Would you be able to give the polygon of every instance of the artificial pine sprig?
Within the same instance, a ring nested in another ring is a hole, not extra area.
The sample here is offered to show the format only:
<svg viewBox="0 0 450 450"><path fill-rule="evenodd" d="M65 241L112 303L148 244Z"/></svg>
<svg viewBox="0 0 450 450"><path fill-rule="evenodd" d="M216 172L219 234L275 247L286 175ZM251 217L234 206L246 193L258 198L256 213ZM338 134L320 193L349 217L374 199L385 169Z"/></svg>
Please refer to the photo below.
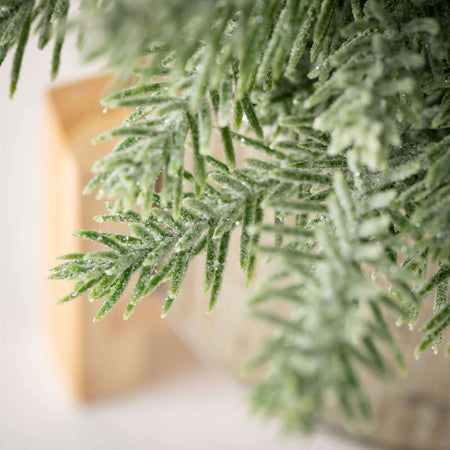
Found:
<svg viewBox="0 0 450 450"><path fill-rule="evenodd" d="M108 156L94 165L96 173L85 192L97 190L99 198L119 198L99 220L129 223L130 236L81 230L77 236L96 241L108 249L65 256L51 278L76 280L75 289L60 301L69 301L88 291L90 300L105 299L95 319L101 319L118 301L134 272L140 273L124 313L128 319L140 301L163 282L170 282L162 316L169 312L191 261L203 251L206 255L204 288L212 294L205 310L211 311L218 301L230 237L236 228L241 228L240 264L249 283L254 277L257 254L266 255L274 270L249 303L256 315L277 330L248 367L267 364L266 377L254 388L253 399L256 410L279 417L287 428L311 429L332 397L337 399L346 417L370 417L370 410L359 375L361 368L385 378L390 372L380 347L387 347L401 372L404 361L386 319L388 310L413 327L422 317L421 311L434 291L434 313L420 328L424 335L415 352L417 357L431 344L437 353L449 324L448 281L450 274L450 140L449 136L450 6L446 0L357 1L349 0L227 0L211 3L206 0L161 2L143 0L102 2L83 0L79 22L87 57L104 57L121 76L138 75L137 84L108 96L102 103L109 108L135 108L123 125L102 134L96 141L124 138ZM52 20L63 20L66 2L42 1L31 16L24 12L32 3L16 2L0 17L1 55L18 39L18 68L27 38L27 18L40 15L41 44L48 42ZM214 133L221 139L221 155L210 151ZM276 307L269 312L264 307L270 302ZM389 283L389 289L382 288L378 280Z"/></svg>
<svg viewBox="0 0 450 450"><path fill-rule="evenodd" d="M56 78L60 63L60 56L66 31L66 22L69 6L69 0L2 0L0 4L0 65L8 53L15 48L11 74L10 94L11 98L15 93L20 73L24 53L33 24L37 23L34 31L38 34L38 48L43 50L53 37L55 42L52 59L51 74L52 79Z"/></svg>

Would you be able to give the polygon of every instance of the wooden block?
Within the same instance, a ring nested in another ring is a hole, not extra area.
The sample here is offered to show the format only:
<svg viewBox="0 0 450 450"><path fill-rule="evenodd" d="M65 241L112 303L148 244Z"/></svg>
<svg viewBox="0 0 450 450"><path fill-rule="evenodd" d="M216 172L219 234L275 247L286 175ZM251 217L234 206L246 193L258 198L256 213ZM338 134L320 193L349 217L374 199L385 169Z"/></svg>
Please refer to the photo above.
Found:
<svg viewBox="0 0 450 450"><path fill-rule="evenodd" d="M191 353L181 344L169 327L168 322L160 319L161 303L157 296L146 298L138 307L139 312L126 321L121 318L125 307L125 299L99 323L91 322L101 303L89 303L86 295L64 305L56 305L57 299L68 293L72 286L64 281L47 283L46 295L48 320L51 339L59 361L76 397L81 400L88 400L118 392L137 385L152 375L157 376L174 368L190 366L195 363ZM46 214L45 265L47 269L56 265L58 255L72 252L89 251L100 247L95 244L72 237L73 232L79 229L98 229L99 225L92 220L93 215L106 212L102 201L96 201L95 195L82 197L82 190L92 176L91 167L94 161L100 159L111 150L113 144L109 142L93 147L89 141L99 133L120 124L127 115L127 111L113 110L103 114L98 100L105 94L109 78L102 77L49 90L46 100L45 123L46 157L46 183L45 192ZM116 224L102 224L103 231L126 232L126 228Z"/></svg>

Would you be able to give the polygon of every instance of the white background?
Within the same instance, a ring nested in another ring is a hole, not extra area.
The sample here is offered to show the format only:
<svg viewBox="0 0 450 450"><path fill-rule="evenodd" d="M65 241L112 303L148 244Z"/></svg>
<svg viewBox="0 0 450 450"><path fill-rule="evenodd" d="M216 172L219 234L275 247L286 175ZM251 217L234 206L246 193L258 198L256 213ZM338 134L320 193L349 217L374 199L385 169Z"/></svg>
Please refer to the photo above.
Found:
<svg viewBox="0 0 450 450"><path fill-rule="evenodd" d="M227 375L197 364L194 370L152 383L138 391L83 407L73 402L65 384L56 371L45 338L42 290L46 268L42 267L42 201L43 197L42 142L42 128L43 94L49 85L50 49L39 52L34 38L27 47L17 92L13 101L8 98L11 54L0 69L0 255L1 259L0 282L0 443L1 450L18 449L155 449L159 450L196 449L271 449L348 450L362 447L337 437L321 433L307 440L281 438L275 424L268 425L250 416L243 388ZM81 67L72 42L68 40L63 51L62 65L58 83L79 78L98 71L98 67Z"/></svg>

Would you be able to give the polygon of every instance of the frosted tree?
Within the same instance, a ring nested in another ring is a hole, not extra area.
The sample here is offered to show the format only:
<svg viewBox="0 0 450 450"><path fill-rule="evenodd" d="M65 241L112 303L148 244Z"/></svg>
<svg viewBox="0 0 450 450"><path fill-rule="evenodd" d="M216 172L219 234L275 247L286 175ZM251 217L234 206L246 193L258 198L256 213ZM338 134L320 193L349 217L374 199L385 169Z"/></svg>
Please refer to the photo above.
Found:
<svg viewBox="0 0 450 450"><path fill-rule="evenodd" d="M236 264L226 258L231 233L241 233L240 265L250 283L255 278L257 255L267 255L273 272L250 301L258 317L273 324L274 336L248 366L266 365L266 376L253 388L253 402L260 412L279 417L287 428L311 429L332 397L337 397L346 416L369 416L370 410L359 375L361 365L381 378L389 371L379 348L388 347L400 371L403 367L402 354L391 332L387 312L397 313L399 323L414 327L426 302L434 302L434 312L420 329L424 334L415 351L417 358L430 345L436 353L446 344L444 333L450 322L450 304L447 300L450 259L450 4L445 0L288 0L158 1L144 0L84 1L67 27L68 0L0 0L0 61L10 51L15 51L11 80L11 95L16 89L23 54L32 26L36 29L40 49L54 39L52 76L56 76L65 32L75 28L86 59L102 58L128 86L103 99L105 107L134 109L122 125L98 136L97 143L121 136L121 142L93 168L96 173L84 192L96 191L99 198L117 199L98 220L128 223L129 236L81 229L75 235L105 245L102 251L64 255L50 278L76 280L75 289L59 301L64 304L89 291L89 299L103 301L94 320L99 320L116 305L134 273L140 274L123 313L126 320L142 300L162 283L169 282L162 315L167 315L181 287L187 268L198 254L206 252L205 289L211 293L208 311L218 302L225 264ZM255 156L237 165L237 144L253 149ZM211 156L212 134L221 136L221 158ZM266 311L267 305L290 304L290 315ZM259 243L262 235L272 236L270 245ZM388 281L388 291L376 282L380 277ZM192 162L192 174L185 166L186 157Z"/></svg>

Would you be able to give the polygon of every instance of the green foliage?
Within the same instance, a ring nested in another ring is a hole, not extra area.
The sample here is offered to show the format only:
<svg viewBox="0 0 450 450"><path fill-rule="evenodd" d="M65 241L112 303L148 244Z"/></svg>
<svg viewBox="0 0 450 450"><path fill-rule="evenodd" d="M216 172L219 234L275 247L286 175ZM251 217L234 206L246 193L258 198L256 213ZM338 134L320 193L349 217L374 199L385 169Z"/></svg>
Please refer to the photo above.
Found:
<svg viewBox="0 0 450 450"><path fill-rule="evenodd" d="M0 5L0 64L2 63L9 51L15 50L12 67L10 90L10 97L14 95L19 77L24 53L32 25L36 24L34 31L38 34L38 48L43 49L50 41L53 36L55 40L51 70L52 79L56 78L59 68L61 52L66 30L66 22L69 6L69 0L1 0Z"/></svg>
<svg viewBox="0 0 450 450"><path fill-rule="evenodd" d="M162 316L169 312L191 261L202 252L206 253L205 290L211 290L208 312L217 304L231 232L241 228L240 264L249 282L254 279L257 254L266 255L274 270L250 302L255 315L271 324L276 332L248 367L267 364L266 377L254 388L253 399L257 411L280 418L287 428L311 429L332 397L337 399L346 417L370 417L370 410L359 375L363 369L385 378L391 370L380 348L388 348L398 368L403 371L402 355L388 326L392 312L413 328L434 291L434 312L420 328L424 336L415 351L417 357L431 344L437 353L450 320L447 295L450 272L450 141L449 133L450 7L446 0L356 1L343 0L173 1L116 0L109 2L84 1L78 24L88 58L103 57L122 76L137 75L136 85L107 96L103 103L108 108L135 108L121 126L103 133L96 141L104 141L119 136L123 138L113 151L93 167L96 173L85 192L98 189L98 198L118 199L99 220L129 223L130 236L82 230L76 235L105 245L107 250L65 256L51 278L76 280L75 289L60 301L71 300L88 291L90 300L105 299L94 320L100 319L115 306L134 273L140 273L124 314L128 319L140 301L163 282L170 282ZM213 157L210 151L213 133L222 139L222 157ZM14 14L3 21L5 29L25 17L18 3ZM242 146L254 151L254 156L238 163ZM26 19L21 20L19 47L27 38ZM283 314L282 302L289 305L290 315ZM269 302L275 306L275 313L264 309ZM192 162L193 172L187 171L187 161ZM390 285L386 291L377 279Z"/></svg>

